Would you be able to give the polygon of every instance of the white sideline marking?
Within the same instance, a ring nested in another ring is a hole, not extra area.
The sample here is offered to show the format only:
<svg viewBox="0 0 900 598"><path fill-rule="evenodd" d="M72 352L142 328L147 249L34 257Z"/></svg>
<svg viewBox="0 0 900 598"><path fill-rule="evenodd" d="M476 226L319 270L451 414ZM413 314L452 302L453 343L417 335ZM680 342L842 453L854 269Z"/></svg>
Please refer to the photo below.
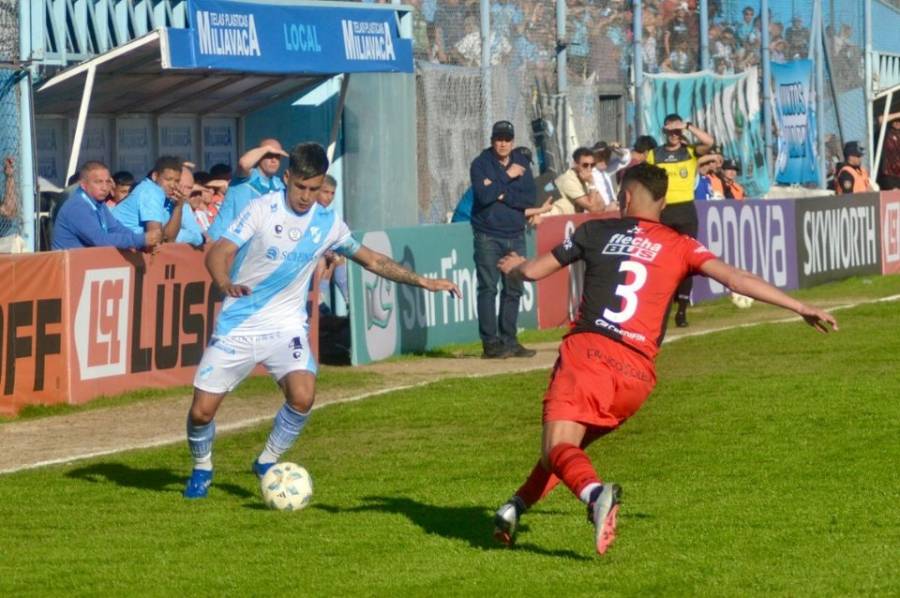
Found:
<svg viewBox="0 0 900 598"><path fill-rule="evenodd" d="M148 442L137 443L112 449L81 454L43 461L7 469L0 470L0 475L77 461L139 449L155 448L184 441L184 434L164 437ZM664 340L664 344L686 338L696 337L731 330L754 327L769 324L780 324L801 321L799 315L780 319L752 322L693 332L686 332L674 337L669 337ZM350 403L373 397L429 385L442 380L438 379L411 384L392 387L335 400L313 406L313 410L327 407L331 405ZM217 432L225 432L247 428L262 422L271 420L273 416L268 414L217 426ZM476 378L500 375L522 373L546 369L546 365L520 368L499 373L482 373L457 376L451 376L446 379L461 378ZM896 301L900 300L900 294L886 297L832 307L827 311L832 312L856 308L862 305Z"/></svg>

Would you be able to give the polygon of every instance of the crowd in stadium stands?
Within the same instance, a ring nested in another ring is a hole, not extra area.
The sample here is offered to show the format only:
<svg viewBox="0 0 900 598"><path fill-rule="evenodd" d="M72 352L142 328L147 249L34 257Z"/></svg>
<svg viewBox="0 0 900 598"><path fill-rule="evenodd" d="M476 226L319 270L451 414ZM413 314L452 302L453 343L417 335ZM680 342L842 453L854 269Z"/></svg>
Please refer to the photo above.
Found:
<svg viewBox="0 0 900 598"><path fill-rule="evenodd" d="M633 17L628 0L567 0L567 56L569 75L587 80L617 81L632 63ZM555 1L547 0L492 0L490 7L491 23L491 64L530 69L537 74L550 74L554 67L556 47ZM411 0L406 3L414 6L414 44L418 58L437 63L476 67L481 65L480 0ZM697 0L645 0L643 4L643 27L642 57L645 73L671 72L686 73L700 70L699 20ZM761 60L761 19L756 8L747 5L734 20L723 12L720 0L709 0L709 49L712 70L720 74L734 74L759 65ZM860 86L862 53L860 45L853 43L853 27L845 23L826 27L826 38L833 71L846 74L837 83L844 89ZM810 32L803 18L795 15L787 25L773 17L769 24L771 58L774 63L808 57Z"/></svg>

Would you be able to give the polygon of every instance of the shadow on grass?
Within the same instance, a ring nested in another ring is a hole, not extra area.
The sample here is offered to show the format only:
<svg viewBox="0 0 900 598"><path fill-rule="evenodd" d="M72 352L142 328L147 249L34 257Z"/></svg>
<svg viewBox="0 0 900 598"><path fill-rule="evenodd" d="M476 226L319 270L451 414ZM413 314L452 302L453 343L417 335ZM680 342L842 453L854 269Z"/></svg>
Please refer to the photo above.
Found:
<svg viewBox="0 0 900 598"><path fill-rule="evenodd" d="M176 492L181 493L187 478L185 473L177 473L169 469L156 468L144 469L137 469L121 463L99 463L92 465L75 469L67 473L66 477L93 483L111 482L123 487L133 488L157 492ZM214 479L212 487L216 490L225 492L240 498L248 498L255 495L239 485L218 483Z"/></svg>
<svg viewBox="0 0 900 598"><path fill-rule="evenodd" d="M404 497L367 496L362 499L368 504L346 509L325 505L313 505L313 507L330 513L347 512L380 512L403 515L426 532L450 539L465 541L474 548L487 550L494 549L508 550L494 541L491 534L493 529L493 515L490 509L483 507L454 507L430 505ZM591 560L580 554L569 550L548 550L532 544L518 542L514 547L517 552L525 551L546 556L567 558L578 560ZM527 525L519 525L520 532L529 530Z"/></svg>

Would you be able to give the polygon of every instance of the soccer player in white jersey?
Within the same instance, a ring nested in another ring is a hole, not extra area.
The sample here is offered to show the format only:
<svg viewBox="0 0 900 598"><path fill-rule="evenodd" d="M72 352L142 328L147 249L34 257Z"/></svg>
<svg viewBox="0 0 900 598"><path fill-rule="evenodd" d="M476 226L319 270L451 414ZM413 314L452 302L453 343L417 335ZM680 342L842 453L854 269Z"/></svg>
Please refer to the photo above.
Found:
<svg viewBox="0 0 900 598"><path fill-rule="evenodd" d="M187 422L187 438L194 466L184 492L185 498L206 498L213 477L212 450L215 433L214 416L225 395L247 376L258 363L262 363L280 386L286 399L275 419L264 449L251 466L260 478L292 445L306 424L314 399L317 366L309 347L306 305L310 280L320 257L330 249L353 260L366 269L389 280L424 288L433 292L445 290L460 298L460 290L450 280L425 278L355 241L345 223L331 210L316 203L328 166L328 159L321 145L303 142L292 149L284 179L286 189L261 196L249 204L207 254L206 265L214 282L226 296L212 337L197 369L194 381L194 395Z"/></svg>

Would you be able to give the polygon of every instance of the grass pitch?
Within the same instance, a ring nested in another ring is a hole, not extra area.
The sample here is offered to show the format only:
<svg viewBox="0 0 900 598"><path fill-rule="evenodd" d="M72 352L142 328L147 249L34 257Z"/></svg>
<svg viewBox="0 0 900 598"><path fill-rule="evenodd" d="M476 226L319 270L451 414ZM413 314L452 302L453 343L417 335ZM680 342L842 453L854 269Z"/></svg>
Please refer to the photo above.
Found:
<svg viewBox="0 0 900 598"><path fill-rule="evenodd" d="M448 381L317 411L288 459L308 467L316 484L313 505L299 513L276 513L263 508L249 465L264 442L269 427L219 437L215 448L216 474L209 500L188 503L179 496L190 464L185 446L136 452L0 477L0 595L374 595L579 596L616 595L900 595L897 552L900 541L898 462L900 306L890 302L839 312L842 332L822 337L801 323L773 324L681 340L665 347L658 362L660 384L644 408L622 428L588 450L602 476L624 486L618 539L605 557L596 557L583 506L562 486L525 516L516 550L497 548L490 538L492 512L518 486L538 456L540 404L548 373Z"/></svg>

